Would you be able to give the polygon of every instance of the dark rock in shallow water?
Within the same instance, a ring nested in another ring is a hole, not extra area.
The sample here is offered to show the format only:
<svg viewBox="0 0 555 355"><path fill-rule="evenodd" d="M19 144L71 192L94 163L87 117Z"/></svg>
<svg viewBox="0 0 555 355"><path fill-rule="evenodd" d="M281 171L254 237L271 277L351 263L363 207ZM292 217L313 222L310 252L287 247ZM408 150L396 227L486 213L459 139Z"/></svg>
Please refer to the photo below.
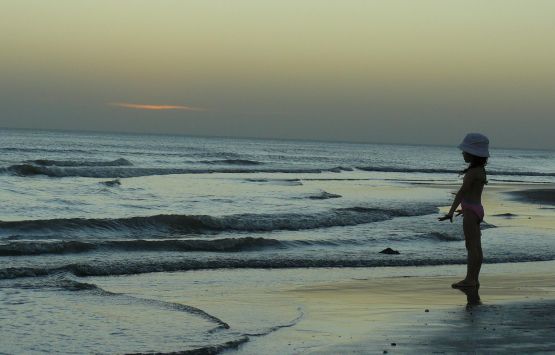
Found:
<svg viewBox="0 0 555 355"><path fill-rule="evenodd" d="M497 214L492 216L499 217L511 218L516 217L518 216L516 214L508 213L504 213L500 214Z"/></svg>
<svg viewBox="0 0 555 355"><path fill-rule="evenodd" d="M337 198L341 198L342 196L337 194L329 193L325 191L322 191L319 195L315 195L307 197L310 199L328 199Z"/></svg>
<svg viewBox="0 0 555 355"><path fill-rule="evenodd" d="M391 248L387 248L383 250L379 253L385 254L396 255L400 254L400 252L392 249Z"/></svg>
<svg viewBox="0 0 555 355"><path fill-rule="evenodd" d="M112 180L100 182L102 184L106 186L117 186L121 185L121 183L119 179L114 179L116 180Z"/></svg>

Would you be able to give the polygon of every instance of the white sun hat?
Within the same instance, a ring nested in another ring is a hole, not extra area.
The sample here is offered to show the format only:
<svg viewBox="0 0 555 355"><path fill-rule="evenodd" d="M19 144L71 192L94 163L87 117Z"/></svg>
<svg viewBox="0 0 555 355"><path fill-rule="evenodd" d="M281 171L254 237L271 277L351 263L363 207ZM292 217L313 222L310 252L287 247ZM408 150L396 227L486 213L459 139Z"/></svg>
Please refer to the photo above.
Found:
<svg viewBox="0 0 555 355"><path fill-rule="evenodd" d="M458 147L463 151L478 157L490 157L489 150L489 139L485 135L478 133L470 133L465 136L462 142Z"/></svg>

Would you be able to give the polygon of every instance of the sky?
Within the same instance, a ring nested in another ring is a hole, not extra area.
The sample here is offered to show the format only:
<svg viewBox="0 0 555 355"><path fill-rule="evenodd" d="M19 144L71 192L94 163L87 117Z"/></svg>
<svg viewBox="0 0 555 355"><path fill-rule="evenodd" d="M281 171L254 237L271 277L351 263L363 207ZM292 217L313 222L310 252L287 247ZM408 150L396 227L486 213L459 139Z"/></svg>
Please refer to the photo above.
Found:
<svg viewBox="0 0 555 355"><path fill-rule="evenodd" d="M375 0L117 0L0 0L0 127L162 133L208 136L224 136L393 143L456 145L467 132L481 132L489 136L492 146L555 149L555 0L460 0Z"/></svg>

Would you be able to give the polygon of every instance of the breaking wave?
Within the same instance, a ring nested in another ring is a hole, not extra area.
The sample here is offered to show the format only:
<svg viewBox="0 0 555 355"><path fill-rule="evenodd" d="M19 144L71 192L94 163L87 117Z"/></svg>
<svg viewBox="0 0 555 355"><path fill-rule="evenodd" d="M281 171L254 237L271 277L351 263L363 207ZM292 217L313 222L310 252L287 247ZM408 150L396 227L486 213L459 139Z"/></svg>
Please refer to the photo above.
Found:
<svg viewBox="0 0 555 355"><path fill-rule="evenodd" d="M396 256L377 254L382 256L355 259L351 258L332 257L322 258L297 258L293 257L273 258L252 258L244 259L236 258L164 260L162 258L156 262L148 261L132 261L128 260L104 262L85 262L68 264L56 267L13 267L0 269L0 279L11 279L23 277L32 277L52 275L62 272L69 272L76 276L84 277L89 276L109 276L138 274L156 272L169 272L216 269L270 269L299 268L331 268L354 267L383 267L406 266L425 266L466 264L466 258L462 256L454 258L432 258L408 259ZM525 262L553 260L554 255L530 255L515 257L516 256L489 257L487 263Z"/></svg>
<svg viewBox="0 0 555 355"><path fill-rule="evenodd" d="M88 241L50 241L46 242L40 241L18 241L0 245L0 256L11 256L53 254L80 253L100 249L106 249L124 251L180 251L184 252L193 251L224 252L235 252L253 250L268 247L284 247L285 243L272 239L246 237L242 238L227 238L206 240L188 239L144 240L145 239L132 240Z"/></svg>
<svg viewBox="0 0 555 355"><path fill-rule="evenodd" d="M264 163L257 161L242 159L222 159L220 160L207 160L201 161L201 163L208 164L214 164L233 165L263 165Z"/></svg>
<svg viewBox="0 0 555 355"><path fill-rule="evenodd" d="M73 240L32 240L10 241L4 244L0 244L0 256L24 256L48 254L62 254L83 253L98 250L105 250L122 252L147 251L195 252L221 252L225 253L232 252L255 251L266 249L280 249L321 246L328 247L336 247L348 245L365 245L371 240L379 241L373 237L342 239L328 239L316 240L308 239L282 240L259 237L238 237L236 238L197 239L145 239L123 240L89 240L85 241ZM426 240L442 242L463 241L462 233L453 233L433 231L424 233L416 232L412 235L397 236L388 236L387 240L391 242L397 242L417 240Z"/></svg>
<svg viewBox="0 0 555 355"><path fill-rule="evenodd" d="M108 218L87 219L78 218L12 221L0 221L0 239L3 234L5 239L26 239L27 235L38 236L44 234L51 236L56 233L62 233L66 237L74 234L101 235L132 236L138 233L144 238L150 236L164 236L223 232L227 231L246 232L266 232L282 230L302 230L355 225L383 221L397 217L415 216L436 213L437 207L430 205L419 204L414 206L407 206L403 209L386 209L363 207L342 208L319 212L302 214L294 213L268 214L239 214L223 216L197 215L161 215L119 218L112 219Z"/></svg>
<svg viewBox="0 0 555 355"><path fill-rule="evenodd" d="M121 158L116 160L108 161L91 161L69 160L54 160L40 159L27 161L25 162L41 166L49 166L72 167L76 167L113 166L132 166L133 164L128 160Z"/></svg>

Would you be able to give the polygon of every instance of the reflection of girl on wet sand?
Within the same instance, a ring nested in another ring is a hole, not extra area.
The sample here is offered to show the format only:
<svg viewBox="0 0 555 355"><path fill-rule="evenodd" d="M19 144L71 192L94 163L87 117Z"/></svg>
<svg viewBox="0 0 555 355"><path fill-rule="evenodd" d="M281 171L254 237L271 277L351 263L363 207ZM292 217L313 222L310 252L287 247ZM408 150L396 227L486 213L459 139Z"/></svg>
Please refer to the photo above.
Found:
<svg viewBox="0 0 555 355"><path fill-rule="evenodd" d="M478 133L468 133L459 147L462 151L465 162L469 163L468 168L463 171L464 175L463 183L460 189L455 196L453 203L448 213L443 217L439 218L440 221L448 220L453 221L453 215L460 203L461 210L459 214L463 213L463 227L465 239L465 243L468 254L467 263L467 274L464 280L452 284L453 288L468 287L476 287L480 285L478 279L483 257L481 245L481 237L480 224L484 217L484 211L481 201L481 197L484 185L487 183L485 167L489 154L489 141L487 137Z"/></svg>

